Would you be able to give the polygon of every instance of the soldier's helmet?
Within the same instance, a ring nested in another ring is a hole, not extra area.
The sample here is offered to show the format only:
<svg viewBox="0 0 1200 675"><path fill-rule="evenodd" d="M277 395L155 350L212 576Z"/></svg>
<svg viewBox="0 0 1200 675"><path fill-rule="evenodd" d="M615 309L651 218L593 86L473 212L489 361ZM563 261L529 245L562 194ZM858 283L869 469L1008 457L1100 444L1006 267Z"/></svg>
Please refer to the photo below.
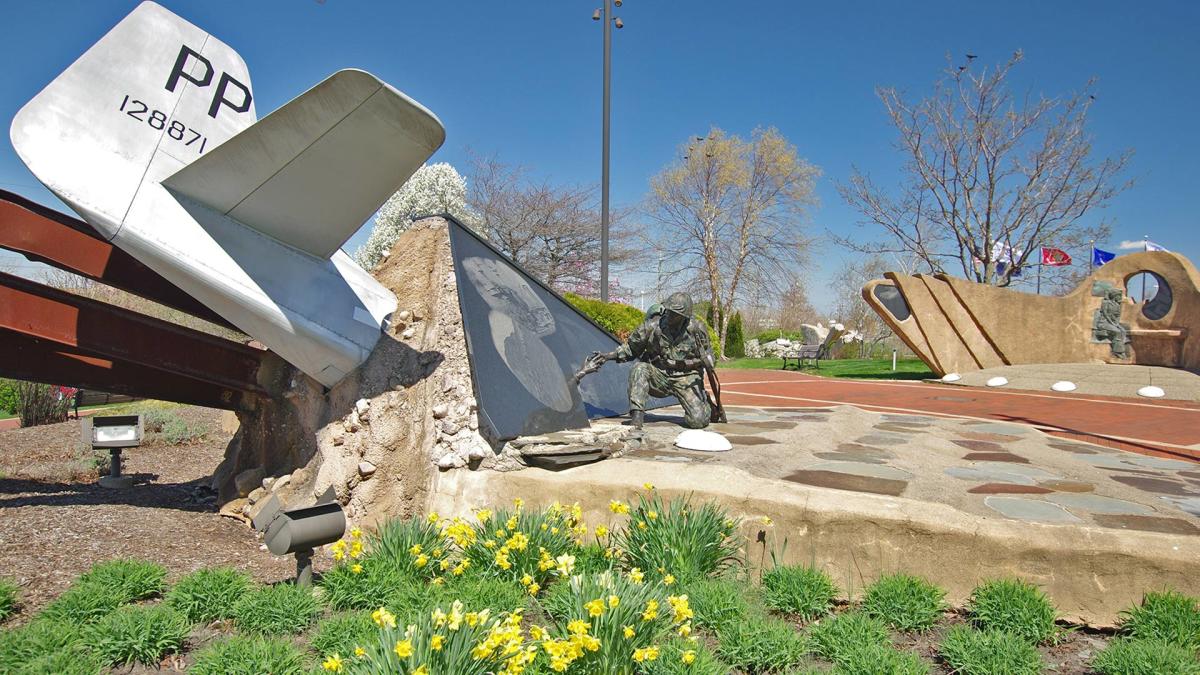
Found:
<svg viewBox="0 0 1200 675"><path fill-rule="evenodd" d="M684 317L691 318L693 309L693 303L691 297L687 293L677 292L672 294L664 301L663 306L664 310Z"/></svg>

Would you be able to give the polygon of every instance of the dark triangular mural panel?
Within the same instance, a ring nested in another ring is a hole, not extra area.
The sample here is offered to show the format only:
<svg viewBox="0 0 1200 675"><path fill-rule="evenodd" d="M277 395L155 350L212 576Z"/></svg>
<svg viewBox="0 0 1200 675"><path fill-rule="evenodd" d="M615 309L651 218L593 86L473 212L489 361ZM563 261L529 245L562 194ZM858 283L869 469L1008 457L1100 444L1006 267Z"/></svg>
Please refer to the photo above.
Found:
<svg viewBox="0 0 1200 675"><path fill-rule="evenodd" d="M586 426L588 418L622 415L629 411L628 378L632 364L608 363L598 372L587 376L577 388L570 380L590 352L615 350L616 340L456 220L448 219L458 293L481 419L502 439Z"/></svg>

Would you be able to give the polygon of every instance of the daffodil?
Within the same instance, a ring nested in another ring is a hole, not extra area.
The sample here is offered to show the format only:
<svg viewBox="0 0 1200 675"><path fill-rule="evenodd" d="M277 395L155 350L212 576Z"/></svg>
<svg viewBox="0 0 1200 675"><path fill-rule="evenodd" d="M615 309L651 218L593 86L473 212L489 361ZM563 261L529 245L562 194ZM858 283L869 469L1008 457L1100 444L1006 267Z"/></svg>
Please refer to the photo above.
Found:
<svg viewBox="0 0 1200 675"><path fill-rule="evenodd" d="M655 489L655 487L652 483L648 482L647 482L643 484L643 488L648 491L651 491Z"/></svg>
<svg viewBox="0 0 1200 675"><path fill-rule="evenodd" d="M630 639L636 635L636 632L632 626L626 625L623 628L623 635L626 639Z"/></svg>
<svg viewBox="0 0 1200 675"><path fill-rule="evenodd" d="M635 567L631 569L628 575L631 582L635 584L639 584L643 583L644 577L644 573L640 569Z"/></svg>
<svg viewBox="0 0 1200 675"><path fill-rule="evenodd" d="M597 537L608 537L609 531L607 527L603 525L600 525L595 528L595 533Z"/></svg>
<svg viewBox="0 0 1200 675"><path fill-rule="evenodd" d="M332 672L341 672L343 669L343 662L339 655L335 653L329 656L322 664L324 670Z"/></svg>
<svg viewBox="0 0 1200 675"><path fill-rule="evenodd" d="M618 500L611 500L609 506L611 511L616 514L629 514L629 506L625 503Z"/></svg>
<svg viewBox="0 0 1200 675"><path fill-rule="evenodd" d="M363 570L362 564L356 563L351 566L351 572L354 574L360 574Z"/></svg>
<svg viewBox="0 0 1200 675"><path fill-rule="evenodd" d="M683 652L681 656L681 660L683 664L689 665L693 664L696 659L696 654L695 650L690 650L690 649Z"/></svg>
<svg viewBox="0 0 1200 675"><path fill-rule="evenodd" d="M574 569L576 557L568 554L564 554L557 557L555 560L557 564L557 570L560 575L564 577L570 576Z"/></svg>
<svg viewBox="0 0 1200 675"><path fill-rule="evenodd" d="M672 574L667 574L663 579L663 584L669 586L675 583L676 579Z"/></svg>
<svg viewBox="0 0 1200 675"><path fill-rule="evenodd" d="M406 639L396 643L394 647L394 651L398 657L405 659L409 658L413 652L412 640Z"/></svg>
<svg viewBox="0 0 1200 675"><path fill-rule="evenodd" d="M385 628L396 628L396 620L394 615L383 606L372 613L372 620L379 626Z"/></svg>
<svg viewBox="0 0 1200 675"><path fill-rule="evenodd" d="M430 645L431 649L435 651L439 651L444 647L445 637L441 635L434 635L430 641Z"/></svg>

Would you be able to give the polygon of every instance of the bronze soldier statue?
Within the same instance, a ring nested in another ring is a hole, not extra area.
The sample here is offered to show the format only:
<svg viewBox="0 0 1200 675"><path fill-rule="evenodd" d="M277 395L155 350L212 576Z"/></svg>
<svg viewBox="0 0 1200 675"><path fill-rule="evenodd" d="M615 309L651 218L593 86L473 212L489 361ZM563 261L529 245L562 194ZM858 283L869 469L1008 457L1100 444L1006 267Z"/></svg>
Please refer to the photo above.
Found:
<svg viewBox="0 0 1200 675"><path fill-rule="evenodd" d="M719 401L719 384L715 376L713 352L706 327L692 315L693 304L689 294L680 292L670 295L657 312L653 306L643 323L629 335L628 339L615 350L608 353L594 352L585 362L576 379L597 370L608 360L623 362L638 359L630 374L629 394L632 424L639 429L643 428L646 405L650 397L676 397L684 411L684 427L703 428L713 421L724 421L725 416ZM706 371L717 398L712 401L704 388L704 375Z"/></svg>

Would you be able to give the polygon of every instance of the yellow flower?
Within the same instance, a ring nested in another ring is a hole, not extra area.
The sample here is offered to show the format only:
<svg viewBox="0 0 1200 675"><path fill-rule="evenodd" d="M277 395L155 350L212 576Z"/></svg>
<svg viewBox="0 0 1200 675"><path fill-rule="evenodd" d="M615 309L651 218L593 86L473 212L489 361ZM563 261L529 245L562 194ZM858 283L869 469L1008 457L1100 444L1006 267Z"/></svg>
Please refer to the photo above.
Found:
<svg viewBox="0 0 1200 675"><path fill-rule="evenodd" d="M640 569L635 567L636 568L631 569L628 575L631 581L635 584L639 584L643 583L644 577L644 573Z"/></svg>
<svg viewBox="0 0 1200 675"><path fill-rule="evenodd" d="M431 553L432 557L436 558L441 556L443 552L443 550L439 547L434 549Z"/></svg>
<svg viewBox="0 0 1200 675"><path fill-rule="evenodd" d="M477 519L480 523L486 523L490 519L492 515L492 511L488 509L478 509L475 514Z"/></svg>
<svg viewBox="0 0 1200 675"><path fill-rule="evenodd" d="M643 488L648 491L654 490L655 486L651 483L647 482L643 484Z"/></svg>
<svg viewBox="0 0 1200 675"><path fill-rule="evenodd" d="M695 650L686 650L681 656L681 660L685 665L690 665L694 662L696 658L696 654Z"/></svg>
<svg viewBox="0 0 1200 675"><path fill-rule="evenodd" d="M429 675L429 669L427 665L423 664L419 667L413 671L413 675Z"/></svg>
<svg viewBox="0 0 1200 675"><path fill-rule="evenodd" d="M616 514L629 514L629 506L626 504L618 500L611 500L609 506L610 510Z"/></svg>
<svg viewBox="0 0 1200 675"><path fill-rule="evenodd" d="M626 639L633 638L636 634L634 628L626 624L623 628L623 634Z"/></svg>
<svg viewBox="0 0 1200 675"><path fill-rule="evenodd" d="M652 599L647 601L646 609L642 614L642 620L647 622L653 620L657 617L659 604L657 600Z"/></svg>
<svg viewBox="0 0 1200 675"><path fill-rule="evenodd" d="M645 521L639 520L638 522L637 520L637 525L640 530L646 530L648 526L646 525Z"/></svg>
<svg viewBox="0 0 1200 675"><path fill-rule="evenodd" d="M414 556L420 555L423 551L422 547L419 543L414 545L409 549L409 553Z"/></svg>
<svg viewBox="0 0 1200 675"><path fill-rule="evenodd" d="M398 642L395 645L394 650L398 657L405 659L410 657L413 652L413 647L410 639L406 639Z"/></svg>
<svg viewBox="0 0 1200 675"><path fill-rule="evenodd" d="M326 670L332 672L341 672L343 668L343 662L337 653L331 655L323 662L322 667Z"/></svg>
<svg viewBox="0 0 1200 675"><path fill-rule="evenodd" d="M524 501L519 497L513 499L514 507L519 510L523 507Z"/></svg>
<svg viewBox="0 0 1200 675"><path fill-rule="evenodd" d="M468 561L464 560L453 568L452 574L456 576L461 576L466 570Z"/></svg>
<svg viewBox="0 0 1200 675"><path fill-rule="evenodd" d="M535 582L533 578L530 574L526 573L522 576L521 580L521 584L527 586Z"/></svg>
<svg viewBox="0 0 1200 675"><path fill-rule="evenodd" d="M363 567L360 563L356 563L351 566L351 572L355 574L359 574L363 571Z"/></svg>
<svg viewBox="0 0 1200 675"><path fill-rule="evenodd" d="M431 648L435 651L439 651L444 647L445 637L441 635L434 635L431 639L430 644Z"/></svg>
<svg viewBox="0 0 1200 675"><path fill-rule="evenodd" d="M532 583L527 586L527 590L531 596L535 596L540 589L540 585L536 583Z"/></svg>
<svg viewBox="0 0 1200 675"><path fill-rule="evenodd" d="M366 656L366 650L360 646L355 646L355 657L362 658Z"/></svg>
<svg viewBox="0 0 1200 675"><path fill-rule="evenodd" d="M560 575L565 577L570 576L573 571L575 563L575 556L567 554L556 557L557 566L557 570Z"/></svg>
<svg viewBox="0 0 1200 675"><path fill-rule="evenodd" d="M663 583L668 586L673 584L676 580L674 576L668 573L663 579Z"/></svg>
<svg viewBox="0 0 1200 675"><path fill-rule="evenodd" d="M659 652L659 648L656 646L649 646L651 647L642 648L635 650L633 657L634 661L640 663L644 661L652 661L658 658Z"/></svg>
<svg viewBox="0 0 1200 675"><path fill-rule="evenodd" d="M620 600L619 596L613 595L609 595L607 601L608 599L608 606L610 609L618 607Z"/></svg>
<svg viewBox="0 0 1200 675"><path fill-rule="evenodd" d="M594 617L598 617L602 615L605 608L605 604L603 599L596 599L585 603L584 607L588 610L590 616Z"/></svg>
<svg viewBox="0 0 1200 675"><path fill-rule="evenodd" d="M445 583L444 577L439 576L432 578L431 582L433 585L437 585L439 586Z"/></svg>
<svg viewBox="0 0 1200 675"><path fill-rule="evenodd" d="M678 633L681 637L686 638L690 636L691 632L691 623L684 623L678 628Z"/></svg>
<svg viewBox="0 0 1200 675"><path fill-rule="evenodd" d="M434 524L438 523L440 520L440 515L436 512L431 512L428 516L428 522Z"/></svg>
<svg viewBox="0 0 1200 675"><path fill-rule="evenodd" d="M603 525L598 525L595 530L596 537L605 537L608 535L609 531L607 527Z"/></svg>
<svg viewBox="0 0 1200 675"><path fill-rule="evenodd" d="M429 558L424 554L420 554L413 563L419 568L422 568L428 564Z"/></svg>
<svg viewBox="0 0 1200 675"><path fill-rule="evenodd" d="M548 635L545 629L537 625L530 626L529 633L530 639L534 641L540 641Z"/></svg>
<svg viewBox="0 0 1200 675"><path fill-rule="evenodd" d="M760 520L764 526L769 526L773 525L773 520L768 516L763 516Z"/></svg>
<svg viewBox="0 0 1200 675"><path fill-rule="evenodd" d="M656 511L651 510L647 514L647 518L650 520L655 520L657 519L658 515Z"/></svg>
<svg viewBox="0 0 1200 675"><path fill-rule="evenodd" d="M354 540L351 545L349 554L351 558L356 558L360 557L363 553L363 545L360 540Z"/></svg>
<svg viewBox="0 0 1200 675"><path fill-rule="evenodd" d="M385 608L381 607L372 613L372 620L379 626L385 628L396 628L396 623L395 616Z"/></svg>
<svg viewBox="0 0 1200 675"><path fill-rule="evenodd" d="M362 530L356 526L351 529L350 533L352 538L360 538L362 535Z"/></svg>

